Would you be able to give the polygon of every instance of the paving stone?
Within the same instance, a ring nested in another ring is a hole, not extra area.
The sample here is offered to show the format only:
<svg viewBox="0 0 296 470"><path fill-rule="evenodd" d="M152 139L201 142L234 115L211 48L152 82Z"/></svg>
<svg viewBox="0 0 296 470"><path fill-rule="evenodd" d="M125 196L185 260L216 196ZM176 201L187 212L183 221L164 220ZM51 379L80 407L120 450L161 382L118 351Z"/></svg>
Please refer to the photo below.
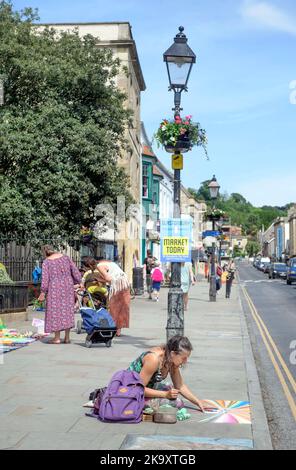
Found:
<svg viewBox="0 0 296 470"><path fill-rule="evenodd" d="M0 432L0 449L3 450L7 450L13 448L15 448L19 442L27 436L27 432L23 432L15 431L16 430L8 431L8 430L4 433L5 432Z"/></svg>

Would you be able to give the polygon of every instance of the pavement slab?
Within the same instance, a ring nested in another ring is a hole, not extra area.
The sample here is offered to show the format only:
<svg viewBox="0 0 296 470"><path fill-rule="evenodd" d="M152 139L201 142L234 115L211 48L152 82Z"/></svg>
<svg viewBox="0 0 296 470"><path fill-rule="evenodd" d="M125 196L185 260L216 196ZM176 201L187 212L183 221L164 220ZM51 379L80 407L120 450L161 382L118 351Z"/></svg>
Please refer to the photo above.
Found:
<svg viewBox="0 0 296 470"><path fill-rule="evenodd" d="M125 368L144 351L166 342L167 302L168 289L162 288L159 304L142 297L134 299L131 304L131 327L122 331L122 336L113 340L111 349L101 345L90 348L85 348L85 334L77 335L74 329L71 333L72 344L50 345L43 341L38 341L25 348L6 354L0 369L1 394L0 399L0 448L31 449L92 449L101 450L122 449L127 436L134 435L145 449L151 436L163 445L173 446L165 439L174 437L179 446L210 446L242 448L252 448L254 435L262 448L269 448L268 430L263 419L264 412L258 379L254 366L251 348L247 347L248 336L244 329L242 309L239 300L237 286L233 285L232 299L225 299L221 290L215 302L208 302L208 282L202 281L192 288L188 310L185 314L185 331L194 346L189 363L182 371L185 383L202 399L250 401L256 417L255 425L236 425L209 423L200 423L193 419L179 422L174 425L166 425L144 422L134 425L102 423L96 419L85 416L88 409L82 407L92 390L106 385L115 371ZM29 322L18 322L18 328L31 329L30 323L35 313L29 312ZM251 396L249 375L253 384ZM7 326L15 328L15 322ZM205 438L211 441L197 441Z"/></svg>

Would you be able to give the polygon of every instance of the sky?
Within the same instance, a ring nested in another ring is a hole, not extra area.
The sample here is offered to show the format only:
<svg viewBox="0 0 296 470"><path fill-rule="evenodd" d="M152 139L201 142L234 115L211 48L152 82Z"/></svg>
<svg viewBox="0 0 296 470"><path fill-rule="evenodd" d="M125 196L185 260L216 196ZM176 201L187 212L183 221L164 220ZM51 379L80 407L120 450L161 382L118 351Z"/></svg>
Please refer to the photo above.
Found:
<svg viewBox="0 0 296 470"><path fill-rule="evenodd" d="M202 148L194 147L192 151L184 154L184 169L182 173L182 181L185 187L199 188L201 182L210 179L215 174L220 185L222 193L240 193L255 206L270 205L280 206L296 201L295 129L296 111L296 64L295 57L296 35L296 1L291 0L189 0L183 3L177 0L13 0L16 11L28 6L39 9L40 22L103 22L130 21L147 89L141 95L141 118L151 140L162 118L173 118L173 92L168 92L168 78L162 55L172 43L181 24L188 39L188 44L197 56L188 84L188 92L182 94L183 116L189 114L207 131L209 162L205 158ZM154 151L162 162L170 168L170 155L153 145Z"/></svg>

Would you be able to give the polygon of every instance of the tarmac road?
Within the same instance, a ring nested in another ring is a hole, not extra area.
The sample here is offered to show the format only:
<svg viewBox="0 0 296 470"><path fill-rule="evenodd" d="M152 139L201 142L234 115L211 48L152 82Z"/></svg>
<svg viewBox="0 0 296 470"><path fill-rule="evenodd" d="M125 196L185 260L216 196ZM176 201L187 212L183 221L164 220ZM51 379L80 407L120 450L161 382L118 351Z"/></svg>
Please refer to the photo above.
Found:
<svg viewBox="0 0 296 470"><path fill-rule="evenodd" d="M295 359L296 341L296 285L288 286L285 280L278 279L270 280L267 275L259 271L245 261L237 262L242 301L247 320L250 335L260 381L274 449L296 449L296 363Z"/></svg>

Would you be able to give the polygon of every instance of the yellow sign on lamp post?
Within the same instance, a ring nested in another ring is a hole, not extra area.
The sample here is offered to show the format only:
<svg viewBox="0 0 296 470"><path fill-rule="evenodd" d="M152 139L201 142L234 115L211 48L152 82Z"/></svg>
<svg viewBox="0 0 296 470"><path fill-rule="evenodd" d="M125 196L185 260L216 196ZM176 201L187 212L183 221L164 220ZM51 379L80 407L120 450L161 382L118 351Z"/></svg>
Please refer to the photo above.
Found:
<svg viewBox="0 0 296 470"><path fill-rule="evenodd" d="M172 157L172 169L177 170L182 170L183 168L183 155L181 154L173 154Z"/></svg>

